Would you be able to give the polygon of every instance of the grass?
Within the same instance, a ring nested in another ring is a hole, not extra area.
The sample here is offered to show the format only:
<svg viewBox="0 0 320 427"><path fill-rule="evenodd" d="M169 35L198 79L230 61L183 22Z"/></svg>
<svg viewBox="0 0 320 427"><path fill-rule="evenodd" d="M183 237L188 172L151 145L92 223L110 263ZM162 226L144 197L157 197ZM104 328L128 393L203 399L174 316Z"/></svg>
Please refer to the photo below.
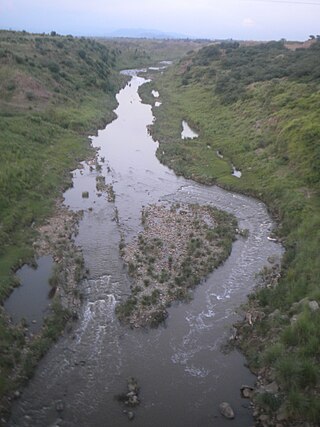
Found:
<svg viewBox="0 0 320 427"><path fill-rule="evenodd" d="M115 94L126 79L115 70L118 54L111 46L107 47L91 39L30 34L23 32L0 31L0 200L0 304L17 284L14 272L26 262L31 261L34 256L33 244L37 235L37 227L52 214L56 200L71 183L70 171L76 167L79 161L91 155L88 137L114 117L113 110L116 106ZM2 309L0 317L0 385L1 411L5 409L6 404L3 398L19 385L19 378L30 377L36 363L60 333L70 315L61 307L58 298L53 298L53 314L47 321L40 335L30 342L25 341L21 327L10 325ZM82 269L80 265L75 274L80 278ZM12 373L17 373L18 365L22 370L13 378Z"/></svg>
<svg viewBox="0 0 320 427"><path fill-rule="evenodd" d="M253 368L260 372L267 367L267 373L274 372L282 390L284 403L293 420L301 419L313 422L320 419L319 396L320 373L318 368L320 359L319 310L314 312L299 302L303 299L320 301L320 261L319 254L320 232L319 173L320 169L319 138L320 111L319 48L318 42L312 48L294 52L288 51L279 44L240 48L224 46L216 52L203 49L188 56L162 76L142 87L140 92L143 99L147 99L151 89L159 90L162 106L153 109L156 120L151 130L154 138L160 142L157 154L160 160L178 173L203 183L215 183L225 188L257 197L265 202L278 225L276 233L286 249L282 264L280 280L271 286L261 288L249 300L266 315L253 326L246 329L242 346ZM195 140L181 140L181 120L185 120L200 133ZM231 164L243 172L240 179L231 176ZM280 314L279 320L269 317L277 308ZM235 81L240 88L238 92L233 91ZM293 314L299 319L290 323ZM295 405L300 396L302 405ZM217 151L224 156L219 158Z"/></svg>

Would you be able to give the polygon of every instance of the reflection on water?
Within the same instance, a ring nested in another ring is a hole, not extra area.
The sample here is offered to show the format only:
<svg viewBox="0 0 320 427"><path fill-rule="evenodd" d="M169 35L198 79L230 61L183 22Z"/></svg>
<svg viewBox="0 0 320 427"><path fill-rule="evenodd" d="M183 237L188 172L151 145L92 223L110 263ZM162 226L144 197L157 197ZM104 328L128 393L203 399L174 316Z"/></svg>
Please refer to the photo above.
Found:
<svg viewBox="0 0 320 427"><path fill-rule="evenodd" d="M232 165L232 169L233 169L232 175L238 178L241 178L242 174L242 172L241 171L236 169L234 166L235 165Z"/></svg>
<svg viewBox="0 0 320 427"><path fill-rule="evenodd" d="M199 136L195 131L191 129L187 122L183 120L182 123L182 127L181 138L184 139L193 139L198 137Z"/></svg>
<svg viewBox="0 0 320 427"><path fill-rule="evenodd" d="M52 273L53 264L53 260L51 256L44 256L37 259L37 266L36 268L26 265L19 269L16 274L20 281L21 285L13 291L9 298L5 301L4 306L14 323L18 323L23 319L27 322L29 331L33 333L38 332L43 324L44 316L48 313L50 300L50 294L51 288L48 281Z"/></svg>
<svg viewBox="0 0 320 427"><path fill-rule="evenodd" d="M98 154L101 172L84 163L82 171L74 171L74 186L65 193L65 202L73 210L85 210L76 243L82 247L86 265L90 270L90 278L82 283L84 302L79 321L71 334L66 334L46 355L20 401L15 404L10 426L45 426L49 425L95 427L105 426L120 427L127 426L128 420L121 407L113 396L126 390L126 379L130 376L137 378L141 389L141 404L136 411L135 424L142 427L162 427L229 426L230 422L220 415L218 406L221 401L229 401L235 409L236 419L231 423L235 427L249 426L253 422L247 401L240 398L241 384L253 384L254 378L244 366L244 359L236 350L225 356L219 349L228 339L232 323L237 319L235 311L255 284L255 275L266 263L270 255L281 256L281 246L267 239L273 226L264 205L258 201L217 188L200 185L176 176L172 171L159 163L154 154L158 145L148 134L147 127L153 120L151 106L142 104L137 91L146 80L136 76L132 71L133 79L118 95L117 119L92 138L93 147L100 147ZM130 282L119 254L120 232L127 242L141 230L141 207L159 201L210 204L237 215L240 227L249 229L249 238L235 241L230 257L195 290L193 299L189 304L176 303L171 306L166 324L151 330L130 329L119 324L114 312L116 305L130 294ZM96 188L96 177L100 174L104 175L106 184L112 185L116 195L114 203L108 202L106 193L99 197ZM63 413L57 411L56 406L59 401L63 401ZM81 191L89 191L90 197L83 200ZM118 222L114 220L117 211Z"/></svg>

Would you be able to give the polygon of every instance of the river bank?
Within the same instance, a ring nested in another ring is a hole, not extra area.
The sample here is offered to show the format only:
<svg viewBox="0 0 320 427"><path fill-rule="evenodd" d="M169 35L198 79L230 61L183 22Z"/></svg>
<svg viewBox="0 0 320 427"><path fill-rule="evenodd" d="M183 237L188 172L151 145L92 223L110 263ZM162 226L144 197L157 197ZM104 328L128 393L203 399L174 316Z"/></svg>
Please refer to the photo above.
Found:
<svg viewBox="0 0 320 427"><path fill-rule="evenodd" d="M57 201L71 183L70 171L78 165L79 161L92 156L88 137L114 118L113 110L116 106L115 95L127 79L115 71L116 53L93 40L69 37L30 34L26 32L0 31L0 37L3 50L0 60L2 73L0 77L1 107L0 122L1 132L0 141L2 165L0 173L1 190L0 195L0 304L4 304L20 283L14 273L24 265L36 266L37 248L32 244L37 241L41 253L53 251L57 261L52 282L51 314L42 332L31 339L30 332L25 330L24 321L17 325L13 323L2 306L0 313L0 412L8 412L8 401L32 373L35 365L63 329L64 322L73 315L65 308L70 304L78 309L79 303L73 292L63 288L62 283L70 283L73 288L82 268L81 255L73 245L67 234L73 232L73 219L69 218ZM42 225L46 225L52 243L38 240ZM64 246L66 252L74 258L76 266L63 256ZM45 222L51 218L50 226Z"/></svg>
<svg viewBox="0 0 320 427"><path fill-rule="evenodd" d="M244 312L256 312L257 318L250 316L252 325L246 319L240 328L242 337L241 347L248 358L251 369L258 373L263 386L276 381L277 385L265 396L254 401L259 409L257 415L257 425L272 425L279 410L279 418L275 421L286 426L299 425L306 420L312 425L316 425L319 417L319 372L316 367L319 354L319 336L316 325L319 318L319 294L318 290L319 260L316 254L319 240L313 230L319 227L318 205L319 201L315 183L318 179L308 167L313 157L311 147L316 139L307 136L305 130L291 127L299 116L305 125L315 127L318 120L312 85L304 82L282 81L273 81L273 91L269 83L256 82L254 87L249 85L243 100L227 101L214 90L216 73L221 71L221 60L211 60L210 66L201 66L199 61L200 54L190 54L188 71L184 66L184 61L140 90L143 99L149 99L151 90L158 90L162 106L152 109L156 119L149 131L159 143L157 158L177 173L203 183L216 183L221 187L256 197L265 202L277 224L276 230L268 237L282 242L287 248L277 280L266 281L265 286L259 286L251 296ZM186 119L199 130L199 139L185 141L180 138L181 122ZM299 150L293 141L298 140L309 146L304 155L310 159L309 163L296 154ZM292 100L293 110L289 110L279 101L278 94L283 93ZM313 120L302 113L300 106L303 102L309 105ZM240 178L232 177L230 169L232 163L242 173ZM267 98L272 106L265 109L263 102ZM241 55L241 51L229 54ZM183 81L188 74L188 82Z"/></svg>

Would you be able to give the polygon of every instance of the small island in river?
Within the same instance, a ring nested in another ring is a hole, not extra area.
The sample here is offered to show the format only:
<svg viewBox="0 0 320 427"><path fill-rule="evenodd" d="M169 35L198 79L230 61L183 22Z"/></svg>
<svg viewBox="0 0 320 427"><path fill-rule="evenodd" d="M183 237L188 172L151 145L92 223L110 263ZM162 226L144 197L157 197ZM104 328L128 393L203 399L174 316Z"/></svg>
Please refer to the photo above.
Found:
<svg viewBox="0 0 320 427"><path fill-rule="evenodd" d="M191 296L189 291L227 258L231 251L232 245L236 232L236 219L231 215L210 206L160 203L143 208L141 220L144 230L126 246L123 241L120 245L121 254L128 267L128 272L132 279L131 290L131 296L116 307L118 318L134 327L149 326L156 326L166 318L167 314L166 308L175 300L188 300Z"/></svg>

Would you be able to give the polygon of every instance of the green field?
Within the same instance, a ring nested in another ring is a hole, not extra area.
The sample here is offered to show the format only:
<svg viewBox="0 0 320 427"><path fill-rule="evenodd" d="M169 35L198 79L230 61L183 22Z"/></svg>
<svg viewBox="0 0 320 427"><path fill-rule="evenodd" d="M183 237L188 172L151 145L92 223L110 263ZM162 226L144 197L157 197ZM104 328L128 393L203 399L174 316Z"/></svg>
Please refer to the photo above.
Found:
<svg viewBox="0 0 320 427"><path fill-rule="evenodd" d="M312 310L313 301L320 302L320 261L319 257L320 217L319 189L320 165L320 42L315 42L309 49L287 50L281 41L261 45L241 46L235 43L208 46L196 53L190 53L162 76L141 88L141 96L148 100L152 88L160 92L161 107L153 108L156 119L151 131L160 144L157 154L160 160L180 174L203 183L216 183L225 188L251 195L265 201L278 225L276 235L283 243L286 250L283 260L280 280L271 281L271 272L265 271L263 277L265 285L249 298L247 310L256 310L260 315L252 327L243 324L241 331L243 338L241 345L254 371L262 374L267 381L276 381L281 391L276 395L267 395L259 398L264 411L274 414L280 406L290 418L289 423L302 419L316 423L320 418L320 346L320 309ZM200 134L198 139L181 140L183 118ZM232 164L243 173L239 180L231 175ZM223 160L216 154L223 154Z"/></svg>

